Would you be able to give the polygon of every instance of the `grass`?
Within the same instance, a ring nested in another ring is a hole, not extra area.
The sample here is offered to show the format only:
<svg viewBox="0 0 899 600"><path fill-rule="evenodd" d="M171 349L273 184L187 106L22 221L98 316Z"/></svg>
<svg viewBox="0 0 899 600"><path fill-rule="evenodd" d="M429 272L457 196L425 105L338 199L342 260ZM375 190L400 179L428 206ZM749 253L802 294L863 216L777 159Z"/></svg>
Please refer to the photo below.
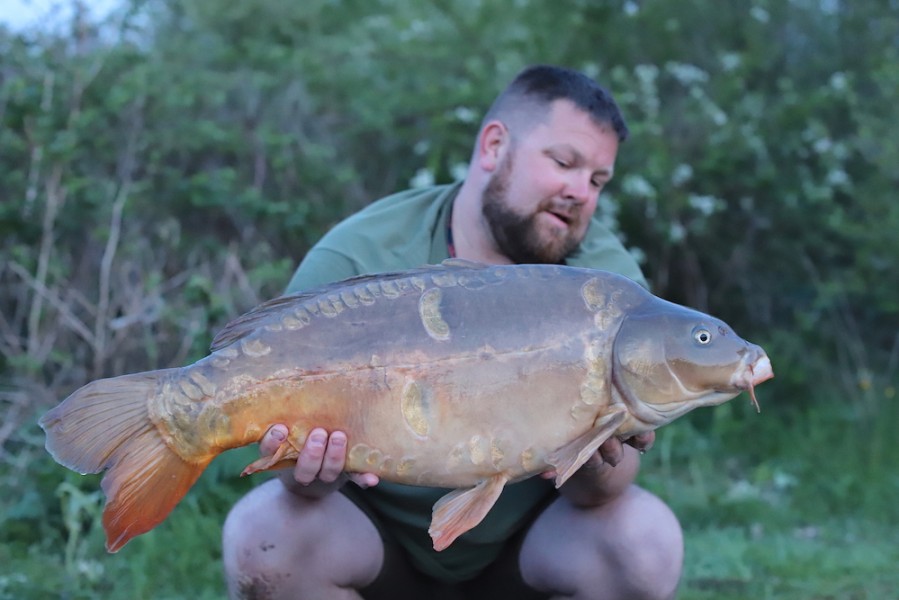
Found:
<svg viewBox="0 0 899 600"><path fill-rule="evenodd" d="M249 450L230 453L216 460L166 521L150 533L136 538L116 554L106 553L101 523L102 495L99 491L99 476L82 477L66 471L47 458L40 457L33 466L35 471L51 473L56 479L55 490L44 495L36 505L33 496L6 508L0 527L0 600L124 598L133 599L219 599L225 596L221 564L220 540L221 526L227 510L253 483L246 481L235 481L231 474L238 473Z"/></svg>
<svg viewBox="0 0 899 600"><path fill-rule="evenodd" d="M899 538L899 527L843 516L813 527L767 530L762 526L749 530L741 527L713 528L690 526L686 532L687 553L681 598L696 600L762 598L794 599L882 599L894 597L899 587L899 574L895 567L899 558L899 548L894 541Z"/></svg>
<svg viewBox="0 0 899 600"><path fill-rule="evenodd" d="M899 449L890 443L899 410L888 394L869 418L858 416L851 403L834 400L764 411L758 416L734 402L670 425L659 432L657 443L644 464L641 482L667 500L685 527L686 558L680 598L701 600L776 599L896 599L899 583L899 489Z"/></svg>
<svg viewBox="0 0 899 600"><path fill-rule="evenodd" d="M758 416L734 402L684 419L660 430L655 448L647 454L640 482L668 501L684 525L687 547L680 599L875 599L895 597L899 582L899 468L899 447L889 443L899 412L893 402L886 402L873 419L858 419L846 404L833 401L796 409L771 407ZM97 476L80 477L56 465L43 451L41 430L30 424L3 445L6 459L0 463L0 485L15 492L0 497L0 600L121 598L195 600L225 597L220 557L220 530L227 509L254 483L234 476L254 455L253 449L231 452L214 462L188 496L159 528L132 541L115 556L105 553L99 519L102 503Z"/></svg>

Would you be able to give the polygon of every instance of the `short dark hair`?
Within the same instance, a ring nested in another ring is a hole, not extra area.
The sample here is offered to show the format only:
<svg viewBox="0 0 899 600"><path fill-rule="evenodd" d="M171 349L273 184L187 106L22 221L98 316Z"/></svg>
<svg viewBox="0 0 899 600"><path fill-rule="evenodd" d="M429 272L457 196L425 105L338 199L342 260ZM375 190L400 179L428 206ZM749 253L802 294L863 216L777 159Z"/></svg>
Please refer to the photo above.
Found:
<svg viewBox="0 0 899 600"><path fill-rule="evenodd" d="M483 119L482 126L494 119L503 120L503 116L535 104L542 108L559 99L566 99L588 114L598 123L611 125L621 143L628 137L629 131L622 114L610 92L591 78L580 72L567 68L549 65L536 65L523 69L494 102Z"/></svg>

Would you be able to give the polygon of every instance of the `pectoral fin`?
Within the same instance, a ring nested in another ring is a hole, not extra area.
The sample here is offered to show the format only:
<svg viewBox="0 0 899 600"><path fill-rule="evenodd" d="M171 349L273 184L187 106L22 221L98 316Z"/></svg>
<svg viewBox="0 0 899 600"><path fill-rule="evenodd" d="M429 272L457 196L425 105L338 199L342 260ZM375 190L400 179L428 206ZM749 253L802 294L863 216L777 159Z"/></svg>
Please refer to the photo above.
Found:
<svg viewBox="0 0 899 600"><path fill-rule="evenodd" d="M441 551L448 547L456 538L480 523L495 503L508 479L506 475L498 474L479 483L476 487L464 490L456 490L442 497L433 507L432 521L429 530L435 551Z"/></svg>
<svg viewBox="0 0 899 600"><path fill-rule="evenodd" d="M241 477L249 475L260 471L273 470L290 467L295 464L299 456L299 451L289 440L285 440L279 446L273 455L262 457L251 463L242 471Z"/></svg>
<svg viewBox="0 0 899 600"><path fill-rule="evenodd" d="M627 414L625 407L619 407L618 409L603 416L594 423L594 427L569 443L550 454L547 458L547 462L555 468L556 472L555 484L557 489L595 453L600 445L609 439L626 418Z"/></svg>

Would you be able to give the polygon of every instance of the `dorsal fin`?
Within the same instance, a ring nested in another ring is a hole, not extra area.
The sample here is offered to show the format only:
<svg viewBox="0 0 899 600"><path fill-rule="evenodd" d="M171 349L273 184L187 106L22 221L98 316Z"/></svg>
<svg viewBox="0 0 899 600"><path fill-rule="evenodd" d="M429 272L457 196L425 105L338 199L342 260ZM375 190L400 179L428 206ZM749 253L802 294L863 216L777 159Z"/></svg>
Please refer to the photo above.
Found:
<svg viewBox="0 0 899 600"><path fill-rule="evenodd" d="M230 321L214 338L209 351L214 352L231 344L245 337L266 323L275 312L279 315L285 307L298 305L313 297L320 295L321 289L313 291L287 295L271 299Z"/></svg>
<svg viewBox="0 0 899 600"><path fill-rule="evenodd" d="M419 276L446 269L483 269L490 265L462 259L447 259L439 265L428 265L408 270L359 275L302 292L281 296L263 303L231 321L215 336L210 347L212 352L225 347L249 335L269 322L279 320L285 310L293 310L303 303L352 287L372 281L384 282Z"/></svg>

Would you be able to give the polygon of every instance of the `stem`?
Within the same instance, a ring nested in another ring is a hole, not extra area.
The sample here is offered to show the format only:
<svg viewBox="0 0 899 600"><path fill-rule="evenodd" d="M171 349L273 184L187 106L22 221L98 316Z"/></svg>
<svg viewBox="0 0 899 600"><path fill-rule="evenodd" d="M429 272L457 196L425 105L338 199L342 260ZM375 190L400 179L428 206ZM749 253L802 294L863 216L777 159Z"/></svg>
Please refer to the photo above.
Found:
<svg viewBox="0 0 899 600"><path fill-rule="evenodd" d="M110 231L101 261L99 277L99 292L98 305L94 328L94 340L95 338L93 369L95 378L102 376L103 363L106 357L106 349L109 327L110 282L112 266L121 234L122 215L130 186L127 181L120 188L113 203L110 227Z"/></svg>

